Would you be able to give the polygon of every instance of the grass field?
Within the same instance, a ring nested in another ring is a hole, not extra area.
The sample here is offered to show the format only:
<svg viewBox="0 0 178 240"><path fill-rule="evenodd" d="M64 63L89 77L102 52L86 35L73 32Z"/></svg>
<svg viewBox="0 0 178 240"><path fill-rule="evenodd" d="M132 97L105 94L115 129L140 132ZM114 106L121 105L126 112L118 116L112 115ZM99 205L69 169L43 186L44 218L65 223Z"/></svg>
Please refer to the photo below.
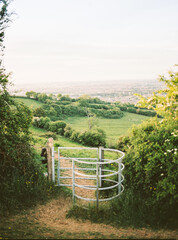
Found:
<svg viewBox="0 0 178 240"><path fill-rule="evenodd" d="M106 132L108 145L111 146L115 144L119 136L128 134L128 130L135 124L139 124L143 121L150 119L150 117L145 116L132 113L124 112L124 116L120 119L114 119L98 118L98 127L102 129ZM88 129L88 118L86 117L71 117L64 119L64 121L69 124L75 129L79 131L85 130ZM32 99L25 98L15 97L15 101L21 102L33 109L38 108L36 107L40 107L44 104ZM60 139L62 140L64 147L65 145L65 140ZM71 146L75 143L71 142ZM40 130L42 131L41 133L45 131Z"/></svg>
<svg viewBox="0 0 178 240"><path fill-rule="evenodd" d="M35 140L35 146L34 146L40 156L41 150L44 146L45 148L48 138L43 135L49 133L48 131L34 127L31 127L30 130L32 133ZM97 156L96 151L97 150L84 150L86 151L80 150L62 150L61 153L63 156L78 157L91 157L95 158ZM89 147L78 143L74 142L71 140L62 136L58 135L57 135L55 140L54 141L54 145L57 144L61 147ZM110 159L117 159L120 154L112 152L105 152L105 158ZM57 147L55 147L55 151L57 151Z"/></svg>
<svg viewBox="0 0 178 240"><path fill-rule="evenodd" d="M32 99L16 97L12 99L14 99L14 100L20 103L23 103L30 108L35 109L42 106L44 104L42 103L41 103L38 101Z"/></svg>
<svg viewBox="0 0 178 240"><path fill-rule="evenodd" d="M127 134L129 129L135 124L139 124L143 121L150 119L151 118L146 116L130 113L124 112L124 116L120 119L111 119L99 118L98 121L98 127L102 129L106 132L107 138L107 143L111 145L112 144L116 142L119 136ZM71 117L64 120L64 121L72 126L74 129L79 130L84 130L88 129L88 119L85 117Z"/></svg>
<svg viewBox="0 0 178 240"><path fill-rule="evenodd" d="M120 119L114 119L98 118L98 127L102 129L106 132L108 145L112 145L115 144L119 136L128 134L128 130L134 125L132 124L139 124L143 121L150 119L150 117L145 116L132 113L124 112L124 116ZM88 129L88 121L87 117L71 117L64 119L64 121L69 124L75 129L80 131ZM26 98L14 97L15 101L21 102L33 109L38 108L36 107L41 107L43 104L35 100ZM63 143L65 144L65 140ZM73 145L72 141L71 144Z"/></svg>

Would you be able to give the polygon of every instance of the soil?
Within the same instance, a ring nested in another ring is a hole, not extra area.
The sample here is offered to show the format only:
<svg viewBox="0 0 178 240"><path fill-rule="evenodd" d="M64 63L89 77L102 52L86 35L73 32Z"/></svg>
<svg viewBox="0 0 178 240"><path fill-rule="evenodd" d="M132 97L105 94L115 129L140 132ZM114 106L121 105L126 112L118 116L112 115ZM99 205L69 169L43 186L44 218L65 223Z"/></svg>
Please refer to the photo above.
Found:
<svg viewBox="0 0 178 240"><path fill-rule="evenodd" d="M51 237L60 238L70 239L72 238L76 239L81 238L95 239L99 238L116 239L134 238L147 239L151 238L158 239L178 239L178 232L176 231L161 230L155 231L145 228L140 229L126 228L117 228L109 225L96 223L92 223L88 220L79 220L65 217L72 205L72 201L70 197L65 198L61 195L58 199L54 199L50 201L44 205L39 205L32 209L26 212L25 217L27 223L27 227L24 231L28 232L28 228L32 230L35 235L35 227L40 225L40 229L45 228L47 229L45 233L41 231L43 235L35 238L47 238ZM13 223L17 223L23 227L23 222L24 214L13 216L13 218L9 219L8 222L9 226ZM71 161L61 160L61 167L71 167ZM77 189L77 194L85 196L87 191L83 189ZM88 184L94 185L94 180L87 180L83 180L82 184L90 185ZM19 235L13 238L18 238L27 239L32 235L27 236L25 232L23 235ZM94 198L94 192L87 193L89 197ZM65 172L65 175L71 175L70 169ZM66 235L59 235L63 233ZM58 235L54 235L55 232Z"/></svg>
<svg viewBox="0 0 178 240"><path fill-rule="evenodd" d="M153 230L144 228L140 229L126 228L128 229L120 228L116 228L108 225L96 223L92 223L89 221L78 220L66 218L66 215L71 206L71 198L64 199L63 197L59 199L50 201L48 204L36 207L35 212L31 212L29 215L29 220L32 219L36 222L56 230L61 232L61 230L74 233L79 233L83 232L87 234L88 232L99 233L109 238L111 235L118 239L124 237L124 238L132 236L134 238L146 238L167 239L171 238L174 239L178 238L178 235L176 231L168 231L164 230L154 231Z"/></svg>

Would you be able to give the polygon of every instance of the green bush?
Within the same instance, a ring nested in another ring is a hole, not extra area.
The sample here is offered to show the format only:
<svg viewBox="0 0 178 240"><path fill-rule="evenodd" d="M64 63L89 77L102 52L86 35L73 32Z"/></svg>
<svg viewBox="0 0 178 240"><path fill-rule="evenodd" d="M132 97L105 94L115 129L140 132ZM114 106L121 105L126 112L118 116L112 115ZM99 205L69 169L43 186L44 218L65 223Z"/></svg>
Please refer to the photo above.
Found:
<svg viewBox="0 0 178 240"><path fill-rule="evenodd" d="M66 126L66 123L62 121L57 121L53 122L50 122L49 125L49 130L53 132L55 132L61 135L64 135L64 130Z"/></svg>
<svg viewBox="0 0 178 240"><path fill-rule="evenodd" d="M32 114L29 108L22 104L19 104L13 101L9 94L7 90L8 78L8 74L7 76L1 68L0 73L0 114L1 118L0 125L0 194L0 213L4 213L8 211L12 211L18 208L22 209L23 207L27 206L31 206L40 200L45 200L50 189L50 185L45 178L39 165L35 160L37 156L36 156L31 144L33 143L29 130L32 118Z"/></svg>
<svg viewBox="0 0 178 240"><path fill-rule="evenodd" d="M36 108L33 112L33 115L36 117L45 117L46 115L46 114L43 108L42 107L38 107L40 108Z"/></svg>
<svg viewBox="0 0 178 240"><path fill-rule="evenodd" d="M124 139L128 145L125 149L127 153L124 160L125 168L125 185L126 189L132 189L134 195L134 199L137 199L136 195L142 197L142 206L138 205L141 209L144 205L147 211L144 216L146 219L149 215L148 223L163 226L175 226L177 215L176 211L177 195L177 181L178 183L177 174L177 151L178 129L177 121L165 119L161 122L155 119L153 119L148 122L145 122L139 126L133 128L129 138ZM121 142L119 144L121 147Z"/></svg>
<svg viewBox="0 0 178 240"><path fill-rule="evenodd" d="M46 117L40 117L42 118L36 117L34 117L33 120L33 125L36 127L44 129L49 130L49 128L50 118Z"/></svg>
<svg viewBox="0 0 178 240"><path fill-rule="evenodd" d="M71 126L70 125L66 125L66 126L64 130L64 135L66 138L70 138L72 134L73 130Z"/></svg>
<svg viewBox="0 0 178 240"><path fill-rule="evenodd" d="M72 133L72 136L71 134L70 139L76 142L80 142L80 139L79 138L80 132L74 130Z"/></svg>
<svg viewBox="0 0 178 240"><path fill-rule="evenodd" d="M104 131L100 129L96 129L94 130L90 130L83 132L79 134L79 143L80 141L83 145L92 146L96 146L94 147L101 146L105 146L106 144L106 135Z"/></svg>

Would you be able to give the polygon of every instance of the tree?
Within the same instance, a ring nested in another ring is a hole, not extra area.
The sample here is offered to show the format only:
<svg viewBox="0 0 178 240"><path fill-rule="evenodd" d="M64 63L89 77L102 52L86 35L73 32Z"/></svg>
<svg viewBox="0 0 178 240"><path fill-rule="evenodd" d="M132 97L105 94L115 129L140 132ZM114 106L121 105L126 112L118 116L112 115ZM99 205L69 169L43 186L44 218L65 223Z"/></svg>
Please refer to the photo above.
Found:
<svg viewBox="0 0 178 240"><path fill-rule="evenodd" d="M152 97L146 98L140 96L141 100L139 103L141 106L148 107L155 110L157 113L165 117L160 121L155 117L150 120L132 128L128 137L124 137L118 142L118 146L122 148L127 153L124 159L125 169L125 186L129 191L125 194L124 198L132 202L132 206L128 207L134 209L135 206L139 206L138 211L134 212L135 220L140 218L139 212L142 212L140 222L154 226L175 227L177 215L175 210L177 202L177 147L178 135L177 112L176 103L178 94L177 90L178 76L178 72L169 72L167 76L160 76L160 81L163 81L167 87L166 89L155 92ZM129 209L126 209L125 216L128 215Z"/></svg>
<svg viewBox="0 0 178 240"><path fill-rule="evenodd" d="M3 54L3 51L4 47L3 42L5 33L5 29L6 29L10 20L11 13L8 12L8 8L9 2L8 0L0 0L0 56L4 55ZM2 60L0 60L0 67L2 63Z"/></svg>
<svg viewBox="0 0 178 240"><path fill-rule="evenodd" d="M98 126L98 119L97 119L95 114L94 113L90 113L92 112L88 109L87 110L88 124L89 130L91 130L97 126Z"/></svg>
<svg viewBox="0 0 178 240"><path fill-rule="evenodd" d="M35 153L32 147L32 138L29 129L32 118L32 114L29 108L22 104L18 104L17 102L13 101L7 89L9 81L9 74L6 74L4 69L0 65L0 184L0 214L3 212L7 213L10 210L15 210L19 206L21 210L25 204L29 206L35 203L35 201L41 198L44 199L46 195L45 188L46 190L48 185L38 164L34 159ZM9 21L9 15L7 8L10 1L0 0L0 51L3 52L3 47L4 31Z"/></svg>
<svg viewBox="0 0 178 240"><path fill-rule="evenodd" d="M177 106L178 96L178 71L169 71L168 74L162 75L159 76L158 80L166 85L166 88L162 90L159 90L153 93L153 96L146 98L138 94L134 94L139 97L140 97L140 102L136 105L139 107L147 107L148 109L152 109L156 111L158 115L159 114L167 118L172 118L176 119L178 116L177 117L178 110Z"/></svg>
<svg viewBox="0 0 178 240"><path fill-rule="evenodd" d="M46 114L43 108L41 107L36 108L33 112L34 116L37 117L45 117L46 115Z"/></svg>

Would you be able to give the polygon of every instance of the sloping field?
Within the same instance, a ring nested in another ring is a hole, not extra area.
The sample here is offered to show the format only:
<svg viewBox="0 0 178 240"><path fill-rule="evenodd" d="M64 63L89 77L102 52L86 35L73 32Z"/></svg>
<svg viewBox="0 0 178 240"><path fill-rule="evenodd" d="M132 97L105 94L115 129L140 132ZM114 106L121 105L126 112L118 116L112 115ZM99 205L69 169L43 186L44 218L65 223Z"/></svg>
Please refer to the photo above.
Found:
<svg viewBox="0 0 178 240"><path fill-rule="evenodd" d="M127 134L129 129L135 124L139 124L143 121L150 119L150 117L145 116L132 113L124 112L124 116L122 118L118 119L112 119L98 118L98 124L97 126L105 131L107 136L107 142L110 144L114 143L118 138L119 136ZM88 129L88 118L86 117L70 117L64 120L64 121L72 126L74 129L79 130L84 130Z"/></svg>
<svg viewBox="0 0 178 240"><path fill-rule="evenodd" d="M35 109L42 106L44 104L40 102L33 99L24 98L16 97L12 99L14 99L14 100L20 103L23 103L30 108Z"/></svg>

